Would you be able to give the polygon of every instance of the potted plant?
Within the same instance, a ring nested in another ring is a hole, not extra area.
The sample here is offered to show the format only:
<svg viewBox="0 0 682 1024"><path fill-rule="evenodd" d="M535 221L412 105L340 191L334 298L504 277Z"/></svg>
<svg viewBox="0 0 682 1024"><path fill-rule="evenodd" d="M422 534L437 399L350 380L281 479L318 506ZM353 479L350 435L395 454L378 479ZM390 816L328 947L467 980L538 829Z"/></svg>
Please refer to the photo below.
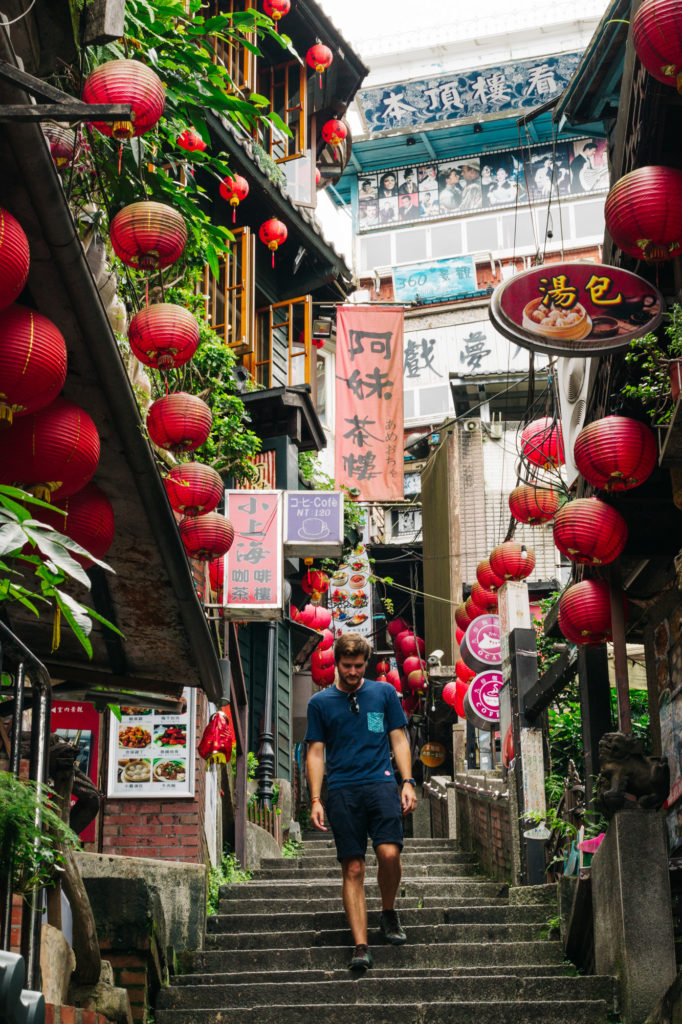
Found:
<svg viewBox="0 0 682 1024"><path fill-rule="evenodd" d="M666 314L668 321L663 332L665 338L660 338L652 332L632 341L625 357L626 362L640 366L641 375L637 384L628 384L622 389L625 396L639 399L655 426L669 423L682 388L682 306L675 303Z"/></svg>

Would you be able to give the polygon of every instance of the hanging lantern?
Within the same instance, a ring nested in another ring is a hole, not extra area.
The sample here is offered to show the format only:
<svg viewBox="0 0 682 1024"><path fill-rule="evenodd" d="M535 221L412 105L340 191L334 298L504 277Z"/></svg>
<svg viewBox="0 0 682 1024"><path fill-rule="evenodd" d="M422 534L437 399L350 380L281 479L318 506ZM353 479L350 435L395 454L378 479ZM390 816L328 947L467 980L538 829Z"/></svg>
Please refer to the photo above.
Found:
<svg viewBox="0 0 682 1024"><path fill-rule="evenodd" d="M217 595L218 604L222 602L223 594L224 568L224 558L220 557L209 562L209 576L210 590Z"/></svg>
<svg viewBox="0 0 682 1024"><path fill-rule="evenodd" d="M557 515L554 525L554 541L557 548L573 562L589 565L600 565L612 562L621 554L627 541L628 532L626 522L618 511L595 497L571 501L566 504Z"/></svg>
<svg viewBox="0 0 682 1024"><path fill-rule="evenodd" d="M290 0L264 0L263 7L264 11L275 23L275 28L278 32L278 22L281 18L289 13L291 6Z"/></svg>
<svg viewBox="0 0 682 1024"><path fill-rule="evenodd" d="M402 688L400 674L397 670L393 669L386 672L386 681L392 685L398 694L402 694Z"/></svg>
<svg viewBox="0 0 682 1024"><path fill-rule="evenodd" d="M471 593L471 597L474 603L483 609L486 613L492 611L497 611L498 603L498 599L496 593L481 586L477 580L472 586Z"/></svg>
<svg viewBox="0 0 682 1024"><path fill-rule="evenodd" d="M423 656L425 652L425 645L423 639L412 634L407 636L397 638L396 643L396 652L404 659L412 655Z"/></svg>
<svg viewBox="0 0 682 1024"><path fill-rule="evenodd" d="M641 62L649 73L660 82L677 88L678 92L682 93L682 45L679 32L680 14L680 6L678 0L645 0L638 9L632 21L632 36L635 50Z"/></svg>
<svg viewBox="0 0 682 1024"><path fill-rule="evenodd" d="M467 612L465 603L463 601L455 610L455 620L457 625L461 630L465 631L472 621Z"/></svg>
<svg viewBox="0 0 682 1024"><path fill-rule="evenodd" d="M312 570L308 569L301 582L301 586L305 593L310 594L313 605L319 603L323 594L328 590L330 582L329 577L326 573L320 570Z"/></svg>
<svg viewBox="0 0 682 1024"><path fill-rule="evenodd" d="M145 200L130 204L117 213L110 224L110 237L115 254L127 265L139 270L154 271L175 263L183 253L187 238L187 229L183 218L173 207L157 202Z"/></svg>
<svg viewBox="0 0 682 1024"><path fill-rule="evenodd" d="M536 420L526 425L521 433L521 451L526 460L533 465L543 468L555 468L565 463L565 457L561 427L556 421L548 417Z"/></svg>
<svg viewBox="0 0 682 1024"><path fill-rule="evenodd" d="M30 259L28 241L26 235L18 221L7 211L0 207L0 310L4 310L16 300L25 286L28 275Z"/></svg>
<svg viewBox="0 0 682 1024"><path fill-rule="evenodd" d="M465 601L465 611L471 623L478 617L487 613L487 610L483 607L478 605L471 596Z"/></svg>
<svg viewBox="0 0 682 1024"><path fill-rule="evenodd" d="M513 733L513 726L510 724L507 729L503 743L502 751L503 763L505 767L509 767L514 758Z"/></svg>
<svg viewBox="0 0 682 1024"><path fill-rule="evenodd" d="M477 580L483 588L487 590L496 591L503 585L505 581L494 573L491 568L489 559L485 559L478 564L476 571ZM466 625L462 628L466 629Z"/></svg>
<svg viewBox="0 0 682 1024"><path fill-rule="evenodd" d="M419 695L415 693L416 694L410 694L402 698L402 706L405 714L409 716L413 713L418 711L420 699Z"/></svg>
<svg viewBox="0 0 682 1024"><path fill-rule="evenodd" d="M95 484L91 482L80 490L63 500L53 503L54 511L37 507L32 511L32 515L38 520L49 524L60 533L74 541L99 560L105 557L113 542L115 529L113 508L106 494ZM71 555L86 569L94 565L93 561L70 551Z"/></svg>
<svg viewBox="0 0 682 1024"><path fill-rule="evenodd" d="M609 416L586 425L577 437L574 449L574 458L578 470L587 481L598 489L610 492L623 491L639 486L649 477L657 463L658 453L656 438L652 430L640 421L620 416Z"/></svg>
<svg viewBox="0 0 682 1024"><path fill-rule="evenodd" d="M192 358L199 344L200 332L198 320L187 309L171 303L158 303L142 309L132 317L128 332L128 339L133 353L143 364L166 371L172 368L181 366Z"/></svg>
<svg viewBox="0 0 682 1024"><path fill-rule="evenodd" d="M45 316L15 303L0 314L0 423L11 424L14 416L21 417L48 406L58 395L65 381L67 368L67 353L63 336L56 326Z"/></svg>
<svg viewBox="0 0 682 1024"><path fill-rule="evenodd" d="M403 672L407 677L412 671L426 671L426 662L421 658L416 655L410 655L405 658L402 668Z"/></svg>
<svg viewBox="0 0 682 1024"><path fill-rule="evenodd" d="M156 125L163 112L165 103L165 88L160 79L150 67L136 60L116 59L102 64L87 77L83 89L83 101L92 104L130 104L132 111L132 120L112 123L92 121L92 126L102 134L121 140L142 135Z"/></svg>
<svg viewBox="0 0 682 1024"><path fill-rule="evenodd" d="M215 470L208 466L197 462L188 462L173 467L165 478L164 483L171 506L175 511L189 517L200 515L214 511L222 499L224 487L221 477Z"/></svg>
<svg viewBox="0 0 682 1024"><path fill-rule="evenodd" d="M322 87L322 75L333 62L333 55L331 50L327 46L318 43L309 49L306 56L307 64L317 72L319 76L320 87Z"/></svg>
<svg viewBox="0 0 682 1024"><path fill-rule="evenodd" d="M319 188L322 181L322 176L319 167L316 167L315 174L315 184L316 188Z"/></svg>
<svg viewBox="0 0 682 1024"><path fill-rule="evenodd" d="M459 718L465 718L466 716L464 704L464 700L469 688L469 683L458 679L455 683L455 693L454 708Z"/></svg>
<svg viewBox="0 0 682 1024"><path fill-rule="evenodd" d="M390 636L393 640L402 632L409 629L409 625L405 619L401 617L389 621L387 628Z"/></svg>
<svg viewBox="0 0 682 1024"><path fill-rule="evenodd" d="M329 650L333 647L334 641L334 635L330 629L324 629L322 633L322 638L317 646L316 650Z"/></svg>
<svg viewBox="0 0 682 1024"><path fill-rule="evenodd" d="M325 142L333 147L335 159L338 159L337 149L347 137L348 133L347 127L343 121L334 118L328 121L323 125L321 134Z"/></svg>
<svg viewBox="0 0 682 1024"><path fill-rule="evenodd" d="M632 171L617 181L608 194L605 205L605 219L606 227L614 242L623 252L637 259L655 263L669 260L679 253L682 240L682 171L673 168L660 166L647 166Z"/></svg>
<svg viewBox="0 0 682 1024"><path fill-rule="evenodd" d="M176 143L178 147L188 152L203 152L208 148L207 144L199 133L192 127L188 127L177 138Z"/></svg>
<svg viewBox="0 0 682 1024"><path fill-rule="evenodd" d="M465 635L465 631L458 626L457 625L455 630L456 636L456 644L460 645Z"/></svg>
<svg viewBox="0 0 682 1024"><path fill-rule="evenodd" d="M405 675L407 691L422 693L428 688L428 679L425 673L420 670L415 670Z"/></svg>
<svg viewBox="0 0 682 1024"><path fill-rule="evenodd" d="M229 707L225 710L218 710L210 718L198 746L198 753L206 762L206 770L213 763L220 763L229 764L235 739L235 735Z"/></svg>
<svg viewBox="0 0 682 1024"><path fill-rule="evenodd" d="M210 561L224 555L231 547L234 540L234 530L230 521L220 514L214 512L210 512L198 516L186 517L179 522L179 530L186 551L189 556L203 561Z"/></svg>
<svg viewBox="0 0 682 1024"><path fill-rule="evenodd" d="M521 484L512 491L509 497L509 506L512 516L519 522L531 525L537 525L551 521L560 507L560 497L551 489L532 484Z"/></svg>
<svg viewBox="0 0 682 1024"><path fill-rule="evenodd" d="M390 663L384 660L377 662L376 667L376 672L384 675L390 671Z"/></svg>
<svg viewBox="0 0 682 1024"><path fill-rule="evenodd" d="M284 223L275 218L271 218L262 224L259 230L259 237L262 242L268 246L272 253L272 266L274 266L275 253L281 244L285 242L289 233Z"/></svg>
<svg viewBox="0 0 682 1024"><path fill-rule="evenodd" d="M446 760L447 752L443 744L431 741L424 744L421 748L419 756L421 761L426 767L433 768L440 766Z"/></svg>
<svg viewBox="0 0 682 1024"><path fill-rule="evenodd" d="M455 669L457 678L466 683L467 683L475 677L476 672L473 670L460 658L456 663Z"/></svg>
<svg viewBox="0 0 682 1024"><path fill-rule="evenodd" d="M39 411L17 419L3 434L3 453L0 462L0 483L17 484L45 501L58 501L70 496L85 486L93 476L100 457L100 439L92 419L83 409L64 398L58 397L50 405Z"/></svg>
<svg viewBox="0 0 682 1024"><path fill-rule="evenodd" d="M53 122L47 122L42 127L43 132L49 144L52 159L58 170L64 169L74 160L79 148L79 140L76 132L67 126Z"/></svg>
<svg viewBox="0 0 682 1024"><path fill-rule="evenodd" d="M194 451L205 443L211 431L212 423L212 413L206 403L194 395L182 392L177 392L165 396L151 404L147 416L147 427L151 440L159 447L175 453Z"/></svg>
<svg viewBox="0 0 682 1024"><path fill-rule="evenodd" d="M490 565L493 572L500 577L506 580L522 580L533 572L536 562L533 550L522 543L511 541L503 543L494 549L490 556Z"/></svg>
<svg viewBox="0 0 682 1024"><path fill-rule="evenodd" d="M560 630L569 641L577 644L592 646L612 640L611 609L609 584L602 580L583 580L567 589L561 596L559 604L558 621ZM624 613L627 618L628 607L627 600L623 594Z"/></svg>
<svg viewBox="0 0 682 1024"><path fill-rule="evenodd" d="M334 655L332 650L321 650L317 649L312 652L311 659L311 674L314 682L319 686L327 686L334 682L335 676L335 664Z"/></svg>
<svg viewBox="0 0 682 1024"><path fill-rule="evenodd" d="M444 686L442 692L442 698L447 705L454 708L456 699L457 689L455 681L451 681Z"/></svg>
<svg viewBox="0 0 682 1024"><path fill-rule="evenodd" d="M233 207L233 223L235 223L236 217L236 209L240 202L244 200L249 194L249 185L247 180L240 175L226 176L222 181L219 187L219 192L222 198L228 202ZM286 238L286 228L285 231L283 242Z"/></svg>
<svg viewBox="0 0 682 1024"><path fill-rule="evenodd" d="M309 628L321 631L327 630L331 623L331 611L319 605L309 604L298 612L296 620Z"/></svg>

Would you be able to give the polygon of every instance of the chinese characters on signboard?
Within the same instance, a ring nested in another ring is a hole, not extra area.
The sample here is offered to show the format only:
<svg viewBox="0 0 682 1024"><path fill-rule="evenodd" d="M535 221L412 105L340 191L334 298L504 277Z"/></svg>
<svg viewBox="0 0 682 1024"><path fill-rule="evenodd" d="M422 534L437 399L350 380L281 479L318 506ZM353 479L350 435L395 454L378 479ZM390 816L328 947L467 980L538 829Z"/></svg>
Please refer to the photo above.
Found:
<svg viewBox="0 0 682 1024"><path fill-rule="evenodd" d="M363 173L358 178L357 224L360 232L437 218L454 217L482 210L493 210L525 203L547 201L551 198L575 197L609 189L609 175L605 139L583 139L549 145L452 158L431 163L390 168L383 171Z"/></svg>
<svg viewBox="0 0 682 1024"><path fill-rule="evenodd" d="M282 582L282 492L259 490L255 491L225 491L225 514L232 524L235 534L233 545L224 557L224 610L228 619L278 619L283 617Z"/></svg>
<svg viewBox="0 0 682 1024"><path fill-rule="evenodd" d="M559 95L571 79L582 57L579 52L486 67L461 73L378 86L358 91L358 100L362 115L369 133L482 117L500 112L532 109Z"/></svg>
<svg viewBox="0 0 682 1024"><path fill-rule="evenodd" d="M344 501L342 492L320 491L289 491L284 493L284 554L291 556L329 557L342 555L344 531L343 509Z"/></svg>
<svg viewBox="0 0 682 1024"><path fill-rule="evenodd" d="M379 501L403 499L403 309L399 307L379 307L341 306L337 315L336 390L336 451L335 480L351 489L357 489L363 501Z"/></svg>
<svg viewBox="0 0 682 1024"><path fill-rule="evenodd" d="M402 266L393 268L394 297L396 301L408 303L415 301L426 302L444 299L452 299L471 294L477 290L477 281L475 264L472 256L460 256L436 261L432 263L422 263Z"/></svg>
<svg viewBox="0 0 682 1024"><path fill-rule="evenodd" d="M107 796L144 797L160 798L194 796L195 742L195 690L186 687L182 692L187 708L183 714L170 714L141 706L122 706L120 722L111 712L109 726L110 736Z"/></svg>
<svg viewBox="0 0 682 1024"><path fill-rule="evenodd" d="M96 788L98 781L98 764L100 725L100 715L92 704L81 701L53 701L51 708L51 732L57 734L66 742L77 748L78 754L75 763L76 767L91 780ZM92 821L79 836L85 842L93 842L96 837L95 821ZM78 799L80 783L77 771L74 780L71 802L72 808Z"/></svg>

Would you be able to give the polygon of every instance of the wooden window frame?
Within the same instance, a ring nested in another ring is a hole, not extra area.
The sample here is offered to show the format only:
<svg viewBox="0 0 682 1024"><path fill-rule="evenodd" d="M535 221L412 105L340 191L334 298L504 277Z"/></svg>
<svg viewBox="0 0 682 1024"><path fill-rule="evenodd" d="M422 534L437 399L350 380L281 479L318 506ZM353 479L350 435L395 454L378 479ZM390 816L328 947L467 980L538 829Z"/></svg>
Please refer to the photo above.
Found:
<svg viewBox="0 0 682 1024"><path fill-rule="evenodd" d="M220 280L216 279L207 265L204 272L204 288L206 316L211 327L225 345L233 350L236 355L247 355L254 350L255 302L255 248L253 232L247 226L232 229L235 238L224 255L220 257ZM222 285L224 300L224 322L216 322L217 292ZM231 336L237 321L235 311L239 312L240 331L238 337ZM240 259L235 259L235 250L239 253Z"/></svg>
<svg viewBox="0 0 682 1024"><path fill-rule="evenodd" d="M212 36L213 56L213 63L221 62L232 79L234 89L241 93L256 92L257 72L257 59L255 54L247 48L236 43L230 45L218 40ZM256 0L212 0L212 15L229 14L256 9L257 5ZM256 33L251 33L245 37L255 46L257 42Z"/></svg>
<svg viewBox="0 0 682 1024"><path fill-rule="evenodd" d="M275 92L279 86L278 75L284 74L284 114L282 118L289 127L296 125L297 129L294 133L294 139L284 136L283 142L287 152L282 156L275 156L275 128L267 124L260 130L265 132L266 149L270 157L278 164L306 156L308 147L308 122L307 73L305 65L300 65L299 61L292 60L262 69L258 77L259 92L269 99L271 109L276 111ZM289 72L294 67L299 73L298 93L300 101L296 104L290 107L290 85ZM298 112L298 117L292 121L288 115ZM293 151L288 148L295 145Z"/></svg>
<svg viewBox="0 0 682 1024"><path fill-rule="evenodd" d="M255 347L244 362L255 381L268 388L272 386L272 358L274 329L287 328L287 382L290 387L294 379L293 369L295 361L303 360L304 366L303 382L310 384L313 405L316 401L317 365L313 355L317 353L312 344L312 320L313 314L312 297L307 295L276 303L256 310ZM304 305L304 343L302 349L298 351L297 339L294 338L294 329L293 306ZM288 310L286 318L274 320L276 310ZM268 344L264 345L264 335Z"/></svg>

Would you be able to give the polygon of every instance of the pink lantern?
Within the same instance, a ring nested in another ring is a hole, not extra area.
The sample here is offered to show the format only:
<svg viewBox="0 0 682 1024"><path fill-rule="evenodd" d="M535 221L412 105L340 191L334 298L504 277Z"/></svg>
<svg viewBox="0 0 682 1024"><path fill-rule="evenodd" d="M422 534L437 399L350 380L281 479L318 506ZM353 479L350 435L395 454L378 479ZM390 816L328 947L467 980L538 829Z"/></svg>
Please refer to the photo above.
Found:
<svg viewBox="0 0 682 1024"><path fill-rule="evenodd" d="M328 629L324 629L322 633L322 639L318 645L317 650L325 651L331 649L334 643L334 634Z"/></svg>
<svg viewBox="0 0 682 1024"><path fill-rule="evenodd" d="M402 689L400 677L400 673L394 669L390 670L386 673L386 681L392 685L399 694L402 694Z"/></svg>
<svg viewBox="0 0 682 1024"><path fill-rule="evenodd" d="M403 618L397 618L390 621L387 626L389 634L393 640L399 635L398 634L410 628L408 622Z"/></svg>

